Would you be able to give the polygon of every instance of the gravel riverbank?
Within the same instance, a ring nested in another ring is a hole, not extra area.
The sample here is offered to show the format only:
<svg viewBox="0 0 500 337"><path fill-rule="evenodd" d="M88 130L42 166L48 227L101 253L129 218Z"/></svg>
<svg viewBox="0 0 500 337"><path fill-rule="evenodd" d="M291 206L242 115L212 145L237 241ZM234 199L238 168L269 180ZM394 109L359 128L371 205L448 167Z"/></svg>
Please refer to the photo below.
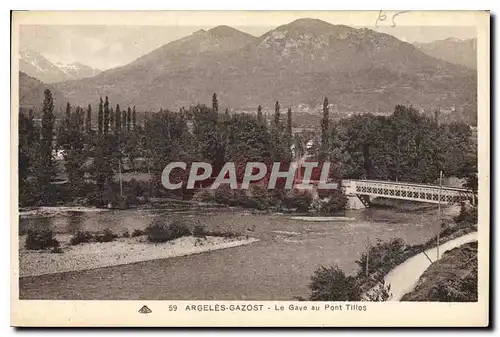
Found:
<svg viewBox="0 0 500 337"><path fill-rule="evenodd" d="M20 277L33 276L56 273L92 269L158 259L162 259L201 253L209 251L245 245L259 241L257 238L243 237L228 238L209 236L205 238L196 238L192 236L184 237L169 242L156 244L147 242L146 237L126 238L121 238L115 241L100 243L94 242L81 244L73 246L69 245L70 235L57 235L56 239L60 242L64 253L52 253L48 251L36 251L24 249L25 236L20 236L19 267Z"/></svg>

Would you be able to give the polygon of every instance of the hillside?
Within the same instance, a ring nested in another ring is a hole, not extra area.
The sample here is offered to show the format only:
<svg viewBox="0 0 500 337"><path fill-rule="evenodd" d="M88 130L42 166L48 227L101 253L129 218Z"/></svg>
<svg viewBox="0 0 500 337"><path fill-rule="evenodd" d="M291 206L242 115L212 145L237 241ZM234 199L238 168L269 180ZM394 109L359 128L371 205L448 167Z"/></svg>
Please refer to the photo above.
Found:
<svg viewBox="0 0 500 337"><path fill-rule="evenodd" d="M357 29L340 25L333 25L316 19L301 19L277 28L257 38L223 25L207 31L202 30L163 46L125 66L109 70L91 78L55 84L75 104L96 103L100 96L109 96L112 102L124 105L135 105L140 109L157 110L161 107L175 109L199 102L209 103L213 92L217 92L222 110L227 107L234 110L254 111L260 103L266 111L273 109L275 100L280 100L282 108L293 107L295 115L306 112L319 113L323 97L328 96L339 112L391 112L396 104L411 104L429 112L439 106L443 108L454 107L459 113L463 105L476 105L476 73L469 69L428 56L413 46L386 34L381 34L369 29Z"/></svg>
<svg viewBox="0 0 500 337"><path fill-rule="evenodd" d="M465 66L472 69L477 69L477 53L475 48L476 44L476 39L461 40L454 38L447 38L449 39L433 41L428 43L414 43L415 46L428 55L456 64Z"/></svg>
<svg viewBox="0 0 500 337"><path fill-rule="evenodd" d="M67 100L64 96L64 94L49 84L46 84L41 81L22 72L19 72L19 105L20 109L34 109L36 114L41 111L43 103L45 89L51 90L54 101L56 115L58 114L60 109L64 108Z"/></svg>

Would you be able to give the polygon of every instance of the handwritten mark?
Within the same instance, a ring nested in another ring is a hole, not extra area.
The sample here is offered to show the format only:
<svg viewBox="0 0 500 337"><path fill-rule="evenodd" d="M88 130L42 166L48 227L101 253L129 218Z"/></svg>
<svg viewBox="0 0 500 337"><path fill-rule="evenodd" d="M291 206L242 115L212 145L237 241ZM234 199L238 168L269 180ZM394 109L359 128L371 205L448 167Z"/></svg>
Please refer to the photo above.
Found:
<svg viewBox="0 0 500 337"><path fill-rule="evenodd" d="M375 27L379 27L379 22L381 22L386 21L388 17L387 14L385 14L383 10L380 10L378 14L378 15L377 19L375 23ZM394 14L391 19L392 23L391 22L390 27L396 27L396 23L395 18L400 15L406 13L410 11L401 11Z"/></svg>

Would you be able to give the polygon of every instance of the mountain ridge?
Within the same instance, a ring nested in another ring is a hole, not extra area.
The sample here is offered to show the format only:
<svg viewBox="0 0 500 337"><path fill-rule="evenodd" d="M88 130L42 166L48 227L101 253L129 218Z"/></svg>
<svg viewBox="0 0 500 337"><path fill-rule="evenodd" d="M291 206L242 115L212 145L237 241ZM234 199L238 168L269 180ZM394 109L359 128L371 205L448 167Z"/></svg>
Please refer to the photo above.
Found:
<svg viewBox="0 0 500 337"><path fill-rule="evenodd" d="M60 82L68 80L75 80L94 76L101 71L78 62L68 63L53 63L40 53L29 49L25 49L19 52L19 70L28 75L36 78L45 83L51 83Z"/></svg>
<svg viewBox="0 0 500 337"><path fill-rule="evenodd" d="M425 110L441 107L455 107L458 112L462 106L476 106L476 73L465 67L440 60L424 53L411 44L399 40L391 35L379 33L367 28L358 29L342 25L335 25L316 19L299 19L288 24L280 26L258 37L254 37L227 26L215 27L209 30L202 30L164 45L124 66L108 70L91 78L54 84L75 104L96 103L100 96L109 96L111 101L125 106L134 105L143 110L175 109L200 102L210 102L213 92L217 92L220 106L242 111L254 111L258 105L273 107L275 101L279 100L283 107L294 107L294 113L304 105L315 112L324 97L329 97L339 111L358 111L362 112L391 111L396 104L411 104Z"/></svg>
<svg viewBox="0 0 500 337"><path fill-rule="evenodd" d="M447 61L451 63L465 66L471 69L477 69L477 57L476 46L477 42L476 39L461 39L450 37L442 40L437 40L426 43L414 43L415 46L423 52L431 56Z"/></svg>

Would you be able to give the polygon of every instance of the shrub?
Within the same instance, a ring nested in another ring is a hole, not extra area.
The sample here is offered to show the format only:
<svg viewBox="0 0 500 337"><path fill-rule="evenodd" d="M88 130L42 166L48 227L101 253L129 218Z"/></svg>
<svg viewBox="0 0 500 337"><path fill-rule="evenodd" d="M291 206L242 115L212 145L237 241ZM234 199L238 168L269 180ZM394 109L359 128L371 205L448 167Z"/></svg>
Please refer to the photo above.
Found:
<svg viewBox="0 0 500 337"><path fill-rule="evenodd" d="M93 239L93 234L87 231L77 231L70 240L70 244L73 245L77 245L81 243L88 243L92 241Z"/></svg>
<svg viewBox="0 0 500 337"><path fill-rule="evenodd" d="M215 191L214 198L217 203L225 204L226 205L234 206L236 205L236 201L233 194L233 191L228 184L223 184L218 187Z"/></svg>
<svg viewBox="0 0 500 337"><path fill-rule="evenodd" d="M215 198L214 194L208 189L202 189L193 196L192 200L202 202L214 202Z"/></svg>
<svg viewBox="0 0 500 337"><path fill-rule="evenodd" d="M332 267L324 267L322 266L316 270L311 278L311 282L309 286L312 292L310 299L312 301L359 301L361 298L361 290L357 283L355 278L351 276L346 276L345 273L336 266Z"/></svg>
<svg viewBox="0 0 500 337"><path fill-rule="evenodd" d="M227 238L233 238L239 236L236 234L231 232L213 231L208 231L204 233L208 236L222 237Z"/></svg>
<svg viewBox="0 0 500 337"><path fill-rule="evenodd" d="M363 300L379 302L386 301L391 297L390 288L390 284L386 285L385 281L382 276L375 287L373 287L367 294L365 299Z"/></svg>
<svg viewBox="0 0 500 337"><path fill-rule="evenodd" d="M193 236L197 238L205 238L206 236L206 231L204 226L202 225L195 225L194 229L193 230Z"/></svg>
<svg viewBox="0 0 500 337"><path fill-rule="evenodd" d="M312 196L307 191L303 192L293 190L295 191L286 195L283 200L283 205L290 209L295 209L299 212L308 212L312 201Z"/></svg>
<svg viewBox="0 0 500 337"><path fill-rule="evenodd" d="M338 190L334 190L330 196L328 197L326 202L322 205L321 212L327 214L332 214L341 210L344 210L347 204L347 197L342 192Z"/></svg>
<svg viewBox="0 0 500 337"><path fill-rule="evenodd" d="M467 203L462 203L459 215L454 218L454 221L459 225L465 226L469 225L473 225L477 224L478 215L478 211L477 206L472 206L465 204Z"/></svg>
<svg viewBox="0 0 500 337"><path fill-rule="evenodd" d="M187 226L181 222L175 221L169 225L159 221L154 221L146 230L148 237L149 242L165 242L169 241L185 236L191 235L191 232Z"/></svg>
<svg viewBox="0 0 500 337"><path fill-rule="evenodd" d="M129 231L126 231L122 233L122 237L125 238L129 238L130 236L130 235Z"/></svg>
<svg viewBox="0 0 500 337"><path fill-rule="evenodd" d="M118 239L118 235L114 234L109 228L106 228L103 232L97 233L95 235L95 239L96 241L101 243L104 242L109 242L114 241L117 237Z"/></svg>
<svg viewBox="0 0 500 337"><path fill-rule="evenodd" d="M146 232L144 230L136 229L133 231L131 236L134 237L142 236L146 234Z"/></svg>
<svg viewBox="0 0 500 337"><path fill-rule="evenodd" d="M368 274L375 272L382 272L383 274L402 262L411 255L413 254L408 248L403 239L399 238L394 238L387 242L383 242L378 239L376 244L370 247L368 251L363 252L360 260L354 261L359 265L358 276L366 275L366 262L368 258Z"/></svg>
<svg viewBox="0 0 500 337"><path fill-rule="evenodd" d="M25 244L25 248L32 250L41 250L51 248L55 248L59 247L59 242L55 239L55 235L52 229L48 229L44 228L45 229L29 229L27 232L27 236Z"/></svg>
<svg viewBox="0 0 500 337"><path fill-rule="evenodd" d="M58 247L54 247L51 251L51 253L58 253L56 254L64 253L64 252L61 247L57 246Z"/></svg>

